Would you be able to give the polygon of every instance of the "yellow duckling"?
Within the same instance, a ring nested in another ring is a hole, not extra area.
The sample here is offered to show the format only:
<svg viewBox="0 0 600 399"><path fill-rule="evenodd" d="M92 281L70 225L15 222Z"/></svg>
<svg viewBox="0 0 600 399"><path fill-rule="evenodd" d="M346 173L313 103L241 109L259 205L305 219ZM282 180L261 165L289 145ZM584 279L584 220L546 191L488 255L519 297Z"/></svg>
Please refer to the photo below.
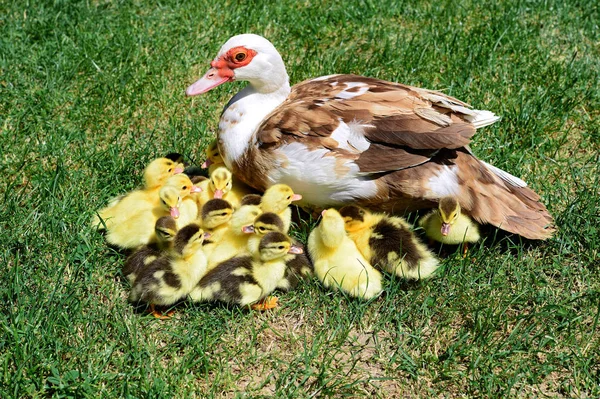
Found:
<svg viewBox="0 0 600 399"><path fill-rule="evenodd" d="M306 278L312 275L314 271L312 263L306 254L302 244L292 238L292 244L302 249L302 253L298 253L292 256L288 256L287 267L284 277L278 284L278 289L288 291L296 287L301 278ZM253 233L248 241L248 247L256 247L261 239L267 234L271 232L278 232L283 233L284 227L282 219L276 214L271 212L267 212L262 214L255 219L253 224L242 228L245 233Z"/></svg>
<svg viewBox="0 0 600 399"><path fill-rule="evenodd" d="M139 270L133 284L129 298L132 303L142 301L149 304L152 314L158 318L165 318L155 309L155 305L169 306L186 297L198 283L206 272L206 258L202 250L202 245L205 234L198 224L190 224L179 230L174 238L173 247L170 251Z"/></svg>
<svg viewBox="0 0 600 399"><path fill-rule="evenodd" d="M263 195L261 201L261 207L264 212L272 212L280 216L284 224L284 229L283 233L288 233L291 223L292 212L290 206L292 202L302 199L301 194L295 194L289 185L282 184L277 184L268 188Z"/></svg>
<svg viewBox="0 0 600 399"><path fill-rule="evenodd" d="M367 299L378 296L382 290L382 276L380 272L373 268L357 248L355 243L346 235L343 218L334 208L323 210L321 223L310 233L308 241L308 250L313 262L315 273L325 286L341 289L353 296Z"/></svg>
<svg viewBox="0 0 600 399"><path fill-rule="evenodd" d="M159 193L161 187L155 187L135 190L121 197L118 201L114 201L106 207L98 211L92 222L93 226L102 229L110 230L114 225L126 222L134 215L141 211L148 212L160 205L161 201ZM187 175L183 174L177 174L167 178L163 186L167 185L178 188L182 198L193 193L199 192L200 188L194 185ZM151 231L155 222L152 221Z"/></svg>
<svg viewBox="0 0 600 399"><path fill-rule="evenodd" d="M343 207L339 211L345 222L345 229L348 235L352 239L363 256L373 265L395 274L406 279L416 280L430 277L440 264L433 254L415 235L406 221L400 217L387 215L382 213L373 213L357 206L351 205Z"/></svg>
<svg viewBox="0 0 600 399"><path fill-rule="evenodd" d="M202 188L202 192L196 196L196 200L200 208L211 199L224 199L231 203L236 210L240 205L241 197L237 191L233 189L233 175L226 167L220 166L213 171L210 175L210 178L198 184Z"/></svg>
<svg viewBox="0 0 600 399"><path fill-rule="evenodd" d="M156 221L155 228L155 238L149 243L141 247L131 254L126 260L121 273L133 284L139 271L155 260L171 247L174 238L177 232L177 225L175 219L170 216L163 216Z"/></svg>
<svg viewBox="0 0 600 399"><path fill-rule="evenodd" d="M463 244L463 257L465 256L468 248L468 243L474 243L480 240L480 236L478 224L473 221L469 216L462 214L460 206L455 197L445 197L440 199L437 209L422 217L419 221L419 226L425 230L425 234L431 239L446 244L454 245Z"/></svg>
<svg viewBox="0 0 600 399"><path fill-rule="evenodd" d="M247 253L248 242L249 234L246 234L244 227L253 222L262 212L259 206L245 205L234 212L228 227L224 233L219 237L219 241L214 241L214 248L208 248L208 269L210 270L218 264L231 257Z"/></svg>
<svg viewBox="0 0 600 399"><path fill-rule="evenodd" d="M159 189L158 194L154 193L155 199L151 198L150 194L144 195L145 198L135 202L130 198L124 198L117 207L121 213L116 215L115 219L121 221L117 223L112 223L107 230L106 239L111 244L126 249L131 249L148 244L154 236L154 225L159 218L170 214L174 219L179 220L182 214L180 208L184 211L182 221L177 221L178 226L180 227L197 218L197 211L195 203L192 199L185 200L190 194L194 187L187 176L180 174L169 178L164 186ZM133 204L132 208L128 210L122 207L127 204ZM184 198L185 202L180 199Z"/></svg>
<svg viewBox="0 0 600 399"><path fill-rule="evenodd" d="M272 232L267 234L261 239L257 248L251 248L252 255L236 256L221 263L207 273L200 281L190 294L191 301L221 301L242 306L254 304L253 308L263 310L277 306L277 298L260 302L276 289L279 281L284 277L286 266L286 255L297 253L300 249L293 246L289 238L282 233Z"/></svg>
<svg viewBox="0 0 600 399"><path fill-rule="evenodd" d="M208 146L205 150L206 158L205 162L201 166L201 168L208 169L208 174L211 175L214 170L219 167L224 166L224 161L219 152L217 139L214 139Z"/></svg>
<svg viewBox="0 0 600 399"><path fill-rule="evenodd" d="M184 172L182 157L178 154L173 153L168 155L167 157L159 158L152 161L143 171L144 188L149 189L157 188L163 185L170 176Z"/></svg>

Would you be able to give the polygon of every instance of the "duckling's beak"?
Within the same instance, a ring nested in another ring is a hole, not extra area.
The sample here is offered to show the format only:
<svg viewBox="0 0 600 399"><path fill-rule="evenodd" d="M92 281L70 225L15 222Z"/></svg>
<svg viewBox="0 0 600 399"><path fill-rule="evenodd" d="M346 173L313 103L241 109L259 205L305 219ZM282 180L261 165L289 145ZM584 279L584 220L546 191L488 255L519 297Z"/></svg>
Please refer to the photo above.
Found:
<svg viewBox="0 0 600 399"><path fill-rule="evenodd" d="M204 240L210 239L211 235L209 232L204 232L203 236Z"/></svg>
<svg viewBox="0 0 600 399"><path fill-rule="evenodd" d="M205 169L210 167L209 166L213 164L212 160L208 159L201 165L201 168Z"/></svg>
<svg viewBox="0 0 600 399"><path fill-rule="evenodd" d="M295 245L292 245L288 251L288 253L293 254L303 254L304 252L303 248L300 247Z"/></svg>
<svg viewBox="0 0 600 399"><path fill-rule="evenodd" d="M170 210L170 214L174 219L178 219L180 215L179 209L176 207L171 207Z"/></svg>
<svg viewBox="0 0 600 399"><path fill-rule="evenodd" d="M184 169L183 167L176 167L173 171L174 174L178 174L183 173Z"/></svg>
<svg viewBox="0 0 600 399"><path fill-rule="evenodd" d="M449 223L442 223L441 229L441 233L443 236L447 236L448 235L450 231L450 227L451 227Z"/></svg>
<svg viewBox="0 0 600 399"><path fill-rule="evenodd" d="M223 194L223 190L218 189L216 190L215 190L214 194L214 198L221 199L222 199L224 192Z"/></svg>
<svg viewBox="0 0 600 399"><path fill-rule="evenodd" d="M190 190L191 193L197 193L202 192L202 188L198 186L193 185Z"/></svg>
<svg viewBox="0 0 600 399"><path fill-rule="evenodd" d="M298 194L294 194L291 199L291 201L297 201L302 199L302 195Z"/></svg>
<svg viewBox="0 0 600 399"><path fill-rule="evenodd" d="M254 227L253 225L246 225L248 226L243 226L242 229L241 229L243 233L247 234L251 234L255 232Z"/></svg>

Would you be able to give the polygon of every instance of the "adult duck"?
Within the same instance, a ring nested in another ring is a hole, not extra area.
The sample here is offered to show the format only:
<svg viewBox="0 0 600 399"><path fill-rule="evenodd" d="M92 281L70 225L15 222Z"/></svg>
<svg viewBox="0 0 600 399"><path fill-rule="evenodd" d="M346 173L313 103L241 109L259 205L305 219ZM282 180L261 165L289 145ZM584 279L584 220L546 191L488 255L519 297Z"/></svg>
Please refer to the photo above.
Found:
<svg viewBox="0 0 600 399"><path fill-rule="evenodd" d="M258 35L242 34L230 38L222 47L205 75L187 89L187 96L202 94L222 84L235 80L249 81L248 85L234 96L225 106L219 123L218 146L225 163L242 181L261 191L276 183L286 184L303 197L301 205L323 208L349 203L396 213L434 207L440 198L450 196L457 198L463 211L480 223L487 223L531 239L547 239L553 234L552 218L538 196L522 180L476 158L467 146L477 129L495 123L499 118L490 111L474 110L468 104L442 93L366 77L344 74L326 76L308 80L291 87L283 60L271 42Z"/></svg>

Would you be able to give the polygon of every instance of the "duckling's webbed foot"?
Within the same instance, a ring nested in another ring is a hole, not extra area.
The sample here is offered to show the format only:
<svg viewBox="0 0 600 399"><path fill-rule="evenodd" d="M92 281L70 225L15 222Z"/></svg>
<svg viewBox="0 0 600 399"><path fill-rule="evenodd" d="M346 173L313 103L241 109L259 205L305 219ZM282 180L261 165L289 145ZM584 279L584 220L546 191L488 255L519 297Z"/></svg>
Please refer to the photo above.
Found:
<svg viewBox="0 0 600 399"><path fill-rule="evenodd" d="M254 304L251 305L251 309L259 311L263 311L271 309L278 307L278 297L273 296L269 296L265 298Z"/></svg>
<svg viewBox="0 0 600 399"><path fill-rule="evenodd" d="M166 315L165 315L161 312L155 309L155 305L154 304L150 304L150 308L149 310L152 315L156 318L162 320L166 320L171 318L175 312L175 310L168 311Z"/></svg>

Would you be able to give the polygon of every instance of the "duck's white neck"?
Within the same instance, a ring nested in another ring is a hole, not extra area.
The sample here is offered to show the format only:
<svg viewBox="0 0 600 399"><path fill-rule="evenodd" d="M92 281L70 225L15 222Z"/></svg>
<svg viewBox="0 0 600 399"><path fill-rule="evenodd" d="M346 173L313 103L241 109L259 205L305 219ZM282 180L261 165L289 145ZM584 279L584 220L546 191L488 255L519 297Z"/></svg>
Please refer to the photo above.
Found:
<svg viewBox="0 0 600 399"><path fill-rule="evenodd" d="M226 106L219 122L219 148L226 166L231 169L234 162L238 160L248 149L250 145L256 145L255 131L268 114L269 114L285 100L290 93L290 82L286 79L277 86L261 85L257 88L251 83L232 98Z"/></svg>

